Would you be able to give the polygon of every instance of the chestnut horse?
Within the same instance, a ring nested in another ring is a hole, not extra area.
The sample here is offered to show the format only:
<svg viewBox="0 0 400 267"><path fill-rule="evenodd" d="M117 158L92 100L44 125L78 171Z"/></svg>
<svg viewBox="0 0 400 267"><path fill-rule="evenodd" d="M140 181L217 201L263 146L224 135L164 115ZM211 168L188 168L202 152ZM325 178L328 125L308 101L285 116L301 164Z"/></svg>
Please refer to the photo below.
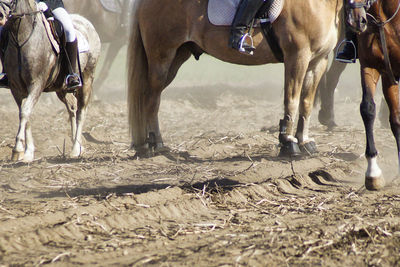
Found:
<svg viewBox="0 0 400 267"><path fill-rule="evenodd" d="M60 54L56 53L43 22L43 13L37 9L36 0L17 0L5 1L1 0L0 5L0 11L1 17L6 18L1 38L6 38L5 50L2 56L3 64L8 77L11 92L19 108L19 114L20 122L15 145L12 152L12 160L30 162L34 160L34 145L30 122L30 117L37 102L42 92L56 92L58 97L66 106L69 113L71 125L73 146L71 156L76 157L80 156L83 150L81 135L92 88L94 73L101 47L100 40L94 28L87 19L77 15L72 16L74 27L88 40L89 50L79 55L84 87L77 89L75 95L67 94L65 88L65 75L68 70L64 60L60 60Z"/></svg>
<svg viewBox="0 0 400 267"><path fill-rule="evenodd" d="M354 0L353 4L346 7L348 14L347 21L354 31L360 32L358 44L358 49L361 67L362 101L360 105L360 110L364 123L366 134L366 156L368 163L368 167L365 176L365 185L368 190L376 190L382 188L385 182L377 162L378 151L375 147L373 129L376 112L374 98L376 87L380 77L382 80L382 87L384 95L390 111L389 119L391 128L397 143L398 158L400 167L400 101L399 86L398 82L400 77L400 16L399 12L400 8L400 0L379 0L375 1L361 0ZM359 22L368 19L368 27L360 26ZM359 6L363 6L367 12L360 12Z"/></svg>
<svg viewBox="0 0 400 267"><path fill-rule="evenodd" d="M109 71L113 62L121 48L127 43L128 35L128 26L129 18L126 18L121 14L108 11L101 5L100 0L63 0L64 4L69 13L76 13L81 15L88 19L94 26L100 37L102 43L107 43L109 44L103 64L98 76L98 78L95 84L96 88L100 88L109 74ZM120 9L126 10L127 7L123 7ZM126 17L129 12L126 11ZM127 1L122 3L129 3Z"/></svg>
<svg viewBox="0 0 400 267"><path fill-rule="evenodd" d="M210 23L207 16L208 0L180 0L136 0L133 9L130 41L128 49L129 56L128 89L129 124L131 132L132 145L139 154L149 155L153 150L157 151L163 147L163 143L159 127L158 115L161 93L173 80L180 66L192 55L199 57L203 52L227 62L245 65L257 65L277 62L272 51L260 32L256 29L254 35L256 50L253 56L244 55L228 47L229 27L215 26ZM280 134L281 154L291 156L302 153L316 153L315 141L309 137L309 122L317 86L326 68L329 54L336 45L341 26L343 0L286 0L281 14L272 25L284 57L285 75L284 90L284 116L280 123ZM295 129L295 120L298 113L299 118Z"/></svg>

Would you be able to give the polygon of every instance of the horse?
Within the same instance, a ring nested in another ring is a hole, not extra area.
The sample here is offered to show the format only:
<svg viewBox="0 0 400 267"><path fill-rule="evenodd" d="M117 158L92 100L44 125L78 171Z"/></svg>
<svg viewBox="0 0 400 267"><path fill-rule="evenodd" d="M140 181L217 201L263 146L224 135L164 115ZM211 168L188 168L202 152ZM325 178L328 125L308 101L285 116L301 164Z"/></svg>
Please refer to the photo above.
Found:
<svg viewBox="0 0 400 267"><path fill-rule="evenodd" d="M347 64L343 63L333 60L326 73L322 77L318 87L317 93L319 97L317 99L320 103L320 109L318 115L318 119L321 124L327 127L329 131L337 126L335 119L335 107L334 103L335 99L335 93L341 75L346 68ZM389 111L384 98L382 98L381 101L378 118L379 118L381 128L389 128L389 123L387 119L389 115ZM334 50L334 53L337 49L337 46ZM341 41L337 44L340 45Z"/></svg>
<svg viewBox="0 0 400 267"><path fill-rule="evenodd" d="M126 45L128 37L128 25L129 19L124 17L128 15L127 8L129 7L120 7L126 15L108 11L101 5L100 0L87 1L77 0L64 0L65 8L71 13L76 13L81 15L88 19L95 27L100 37L102 43L109 43L109 46L107 50L103 65L98 76L101 78L96 81L96 87L101 88L104 82L106 77L108 77L111 66L118 53L124 45ZM124 4L130 1L125 0Z"/></svg>
<svg viewBox="0 0 400 267"><path fill-rule="evenodd" d="M131 33L128 48L128 118L133 148L140 155L149 156L163 149L163 142L159 127L158 115L161 93L173 80L180 66L193 54L197 59L203 52L224 61L244 65L258 65L279 62L258 28L254 32L254 44L257 48L253 56L244 55L228 47L229 27L217 26L212 25L207 18L207 8L208 0L193 1L189 0L137 0L134 4L132 16ZM286 0L281 13L272 26L283 54L285 70L284 95L284 116L279 125L280 155L285 156L309 155L317 152L315 141L309 137L310 116L318 83L327 66L328 55L336 45L342 25L343 0L302 0ZM296 114L299 114L296 133L294 133Z"/></svg>
<svg viewBox="0 0 400 267"><path fill-rule="evenodd" d="M379 0L375 1L365 0L354 0L353 3L346 6L346 11L348 12L347 21L351 28L358 33L358 48L361 72L362 98L360 106L360 112L364 123L366 138L366 151L365 153L368 164L365 176L365 187L369 190L379 190L386 184L377 161L378 152L375 146L373 129L376 112L374 97L377 84L380 77L382 80L382 90L390 111L389 120L391 129L395 138L397 146L399 165L400 167L400 99L399 86L398 82L400 77L400 46L398 41L400 37L400 0ZM368 25L362 25L360 21L368 20Z"/></svg>
<svg viewBox="0 0 400 267"><path fill-rule="evenodd" d="M81 33L87 40L89 44L89 50L79 56L83 82L83 86L76 91L74 95L66 92L65 87L65 75L68 70L65 60L61 60L62 52L57 53L48 36L45 25L43 12L38 11L35 0L11 0L7 8L7 2L0 0L0 16L7 18L3 29L2 40L7 39L2 57L4 67L8 76L11 91L19 109L19 127L11 159L17 161L30 162L34 160L34 145L30 122L30 118L34 107L42 92L55 92L60 100L66 105L69 115L71 126L73 146L70 157L78 157L83 153L82 139L82 130L92 89L95 68L100 52L101 45L99 37L91 23L83 17L76 15L72 16L75 29Z"/></svg>

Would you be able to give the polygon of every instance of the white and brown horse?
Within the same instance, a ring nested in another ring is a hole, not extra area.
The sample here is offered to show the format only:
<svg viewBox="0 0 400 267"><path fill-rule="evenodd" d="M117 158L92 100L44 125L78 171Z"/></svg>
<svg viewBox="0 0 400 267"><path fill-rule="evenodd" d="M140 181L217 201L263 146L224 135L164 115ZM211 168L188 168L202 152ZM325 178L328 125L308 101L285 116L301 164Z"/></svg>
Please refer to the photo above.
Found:
<svg viewBox="0 0 400 267"><path fill-rule="evenodd" d="M229 27L215 26L210 23L207 14L208 0L180 0L137 0L134 6L129 47L129 73L128 86L129 124L131 131L132 145L138 152L146 154L153 148L157 150L164 147L159 127L158 115L161 92L171 83L182 64L192 55L198 56L203 52L224 61L244 65L257 65L277 62L271 49L260 32L256 30L254 35L256 50L253 56L244 55L228 47ZM326 69L328 56L337 43L342 20L343 0L286 0L281 14L273 24L273 29L277 37L279 45L283 53L285 69L284 102L284 116L280 123L280 131L281 155L297 155L302 151L308 154L316 152L316 146L309 134L310 118L316 90L322 75ZM297 129L294 123L298 116Z"/></svg>
<svg viewBox="0 0 400 267"><path fill-rule="evenodd" d="M95 69L100 52L101 45L99 37L91 23L83 17L76 15L72 16L74 27L88 40L89 48L85 53L79 54L83 80L83 87L77 90L75 95L67 94L65 88L65 76L68 71L65 61L60 60L57 52L49 38L49 34L42 20L43 16L42 12L38 10L35 0L13 0L9 1L0 1L0 15L6 19L2 34L2 40L8 40L4 45L2 59L4 68L8 76L11 92L19 108L19 114L20 122L15 145L12 152L12 160L31 162L34 158L34 145L30 122L30 117L37 102L42 92L56 92L61 101L65 104L69 113L71 125L73 146L71 156L76 157L82 154L83 149L81 135L88 105L92 90L92 85Z"/></svg>

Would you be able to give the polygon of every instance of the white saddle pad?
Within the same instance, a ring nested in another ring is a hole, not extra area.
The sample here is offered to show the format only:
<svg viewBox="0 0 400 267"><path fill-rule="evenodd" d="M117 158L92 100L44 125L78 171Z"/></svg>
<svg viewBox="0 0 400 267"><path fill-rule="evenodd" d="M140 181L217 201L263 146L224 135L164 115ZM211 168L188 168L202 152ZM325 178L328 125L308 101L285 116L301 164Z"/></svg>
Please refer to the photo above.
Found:
<svg viewBox="0 0 400 267"><path fill-rule="evenodd" d="M90 48L88 40L86 38L80 31L76 30L76 32L78 43L78 49L79 53L84 53L88 52Z"/></svg>
<svg viewBox="0 0 400 267"><path fill-rule="evenodd" d="M213 25L222 26L227 26L231 25L235 15L237 8L239 4L240 0L209 0L208 5L208 14L209 20ZM266 0L269 1L273 1L270 9L268 13L268 18L271 23L277 19L283 8L284 0Z"/></svg>

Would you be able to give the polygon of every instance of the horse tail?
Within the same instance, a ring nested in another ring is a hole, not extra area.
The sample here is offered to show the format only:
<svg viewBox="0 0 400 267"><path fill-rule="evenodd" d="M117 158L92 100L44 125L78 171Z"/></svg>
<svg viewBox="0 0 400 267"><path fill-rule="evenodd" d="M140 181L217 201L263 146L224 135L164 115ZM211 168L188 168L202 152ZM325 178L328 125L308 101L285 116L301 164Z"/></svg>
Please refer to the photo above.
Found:
<svg viewBox="0 0 400 267"><path fill-rule="evenodd" d="M132 147L137 147L144 144L146 137L146 127L145 100L145 91L149 89L148 74L148 64L144 46L140 30L138 18L138 8L142 0L136 0L133 7L131 27L128 49L128 115L128 119L131 138L132 143Z"/></svg>

